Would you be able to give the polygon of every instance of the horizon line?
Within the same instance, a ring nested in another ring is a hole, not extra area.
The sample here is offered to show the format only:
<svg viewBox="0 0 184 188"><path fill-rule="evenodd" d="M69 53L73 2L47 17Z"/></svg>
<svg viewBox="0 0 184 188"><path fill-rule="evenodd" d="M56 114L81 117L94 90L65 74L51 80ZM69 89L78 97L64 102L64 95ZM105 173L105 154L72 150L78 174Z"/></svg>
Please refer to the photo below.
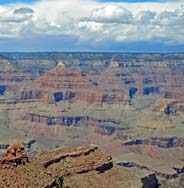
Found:
<svg viewBox="0 0 184 188"><path fill-rule="evenodd" d="M128 52L114 51L6 51L2 52L4 51L1 52L0 50L0 54L7 53L100 53L98 54L103 53L112 53L127 54L184 54L184 50L183 52L130 52L126 51Z"/></svg>

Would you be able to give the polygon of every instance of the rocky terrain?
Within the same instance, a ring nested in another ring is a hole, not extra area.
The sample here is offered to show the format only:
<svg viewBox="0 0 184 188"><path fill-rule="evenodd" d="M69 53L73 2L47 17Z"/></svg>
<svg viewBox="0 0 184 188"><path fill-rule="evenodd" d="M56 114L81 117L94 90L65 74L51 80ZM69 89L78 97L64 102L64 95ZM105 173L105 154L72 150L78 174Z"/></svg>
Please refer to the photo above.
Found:
<svg viewBox="0 0 184 188"><path fill-rule="evenodd" d="M21 188L25 187L38 188L66 187L70 188L85 187L99 187L103 188L120 187L133 187L154 188L158 187L158 181L154 174L148 174L141 178L143 179L139 179L134 174L125 169L121 169L113 165L112 157L111 156L94 145L77 147L77 148L58 149L51 152L42 154L34 159L33 161L29 161L23 143L10 146L6 151L2 160L0 160L0 187L3 188L10 187Z"/></svg>
<svg viewBox="0 0 184 188"><path fill-rule="evenodd" d="M138 54L104 53L2 53L0 59L0 159L5 150L13 143L22 142L26 143L27 158L34 161L21 166L15 165L17 169L24 169L42 160L40 154L61 147L77 147L83 145L95 144L112 155L115 169L111 167L112 171L107 170L105 173L95 174L93 169L83 173L78 172L77 168L71 169L76 175L66 179L66 181L78 183L77 178L81 179L84 184L91 182L91 188L94 183L89 177L92 175L97 183L94 187L105 179L107 173L107 177L113 177L113 174L118 173L122 170L128 172L127 183L131 178L133 180L136 175L140 182L151 182L156 178L161 187L167 187L170 183L173 188L182 187L182 180L184 172L184 138L183 134L184 130L184 54ZM54 165L49 165L48 168L54 168ZM99 149L95 149L94 153L98 153ZM58 160L51 157L51 161ZM116 187L121 187L118 182ZM52 152L44 156L50 156ZM66 185L72 187L70 183ZM45 178L41 175L40 179ZM61 161L59 158L58 165ZM63 155L59 155L62 159ZM146 188L145 184L142 188Z"/></svg>

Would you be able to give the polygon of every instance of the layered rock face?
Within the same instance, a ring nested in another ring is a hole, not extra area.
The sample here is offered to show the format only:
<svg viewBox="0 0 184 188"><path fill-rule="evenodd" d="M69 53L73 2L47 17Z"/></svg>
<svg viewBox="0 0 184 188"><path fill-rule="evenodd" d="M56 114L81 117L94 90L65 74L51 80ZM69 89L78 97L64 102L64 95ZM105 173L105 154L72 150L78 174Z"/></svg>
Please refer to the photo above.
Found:
<svg viewBox="0 0 184 188"><path fill-rule="evenodd" d="M126 145L139 145L143 144L146 145L150 145L157 146L163 148L169 148L180 147L184 147L184 138L171 137L169 138L156 138L140 139L129 139L128 141L128 139L123 143L121 144Z"/></svg>
<svg viewBox="0 0 184 188"><path fill-rule="evenodd" d="M69 69L63 66L59 66L54 69L45 73L45 74L37 79L33 85L32 89L27 89L23 91L22 92L22 99L28 99L26 98L33 99L38 99L42 98L45 101L49 103L55 103L68 100L68 101L79 100L90 102L99 102L101 98L101 94L99 93L98 89L94 83L93 83L80 73L76 70Z"/></svg>
<svg viewBox="0 0 184 188"><path fill-rule="evenodd" d="M88 53L84 54L76 53L39 53L33 54L4 54L13 60L0 57L0 138L1 142L0 149L4 150L8 147L11 140L19 140L23 138L27 141L33 139L36 144L28 144L33 156L41 151L55 148L61 146L74 146L94 143L111 152L117 162L124 162L124 158L127 154L131 154L132 160L127 162L131 164L135 163L133 168L125 167L129 170L145 170L150 172L155 172L157 177L166 178L168 182L170 177L175 178L183 173L183 165L184 143L183 134L184 110L183 99L184 86L183 82L184 78L184 54L98 54ZM92 160L96 166L92 171L87 156L96 155L100 149L95 149L87 154L73 157L73 154L67 154L59 153L56 158L52 157L44 162L39 158L33 168L37 169L37 163L42 165L45 171L60 164L66 165L69 170L69 173L76 173L79 178L84 175L90 182L89 174L95 174L96 181L99 182L100 177L96 170L98 163ZM74 159L86 159L89 163L85 164L86 168L81 168L86 173L81 173L74 163ZM57 178L54 178L43 184L53 186ZM102 176L110 171L115 167L105 171ZM29 166L32 170L31 164L26 164L29 172ZM75 178L68 178L77 184ZM130 184L126 187L136 187ZM159 167L165 168L163 172ZM70 161L72 166L67 166ZM26 171L22 166L16 169L22 168ZM150 160L153 165L150 166Z"/></svg>
<svg viewBox="0 0 184 188"><path fill-rule="evenodd" d="M113 167L113 164L111 156L100 149L96 146L90 145L92 146L85 146L74 148L60 149L47 153L41 155L30 162L15 168L8 169L0 168L0 187L3 188L9 187L20 188L29 187L34 188L48 188L62 186L73 188L80 187L104 187L110 188L117 185L120 177L122 182L122 187L129 188L126 185L127 182L123 182L126 177L128 182L129 182L128 176L124 176L117 168L118 167ZM24 158L24 152L22 153L23 149L23 145L10 146L5 153L5 159L10 160L16 151L17 152L20 154L16 157L20 159ZM107 182L104 186L99 183L103 181ZM89 178L92 180L88 182L84 181ZM124 174L132 176L125 171ZM94 180L93 184L89 183ZM2 166L2 162L1 160L0 166ZM12 150L18 149L15 151Z"/></svg>
<svg viewBox="0 0 184 188"><path fill-rule="evenodd" d="M182 99L183 101L183 97L182 93L184 89L183 86L183 65L182 63L178 65L173 65L172 62L168 63L160 62L150 62L152 63L143 62L133 63L124 62L122 63L118 63L114 68L114 66L109 69L109 71L121 79L124 86L128 91L129 96L131 99L135 97L133 96L140 95L146 96L153 95L160 95L165 98L170 99Z"/></svg>
<svg viewBox="0 0 184 188"><path fill-rule="evenodd" d="M5 150L4 154L3 159L0 160L0 169L3 169L15 167L17 165L26 164L24 163L28 162L28 157L25 150L25 146L24 143L18 143L20 144L15 144L10 146Z"/></svg>
<svg viewBox="0 0 184 188"><path fill-rule="evenodd" d="M0 88L0 93L3 94L6 90L8 85L13 85L10 89L15 91L18 93L19 99L23 100L34 99L43 99L49 103L53 103L68 100L68 101L79 100L90 102L115 103L125 102L126 105L128 101L132 104L137 103L133 99L137 96L139 101L139 97L158 96L170 100L179 100L183 101L183 96L182 94L184 90L183 85L183 62L175 64L174 59L173 62L150 62L152 63L144 62L111 62L107 68L99 73L83 74L78 71L71 68L67 68L63 65L59 65L55 68L46 72L43 76L37 77L35 83L31 82L35 77L31 77L31 75L26 72L18 71L13 71L12 65L9 65L8 71L4 72L0 79L6 81ZM22 88L18 89L16 83L19 82L19 88L22 84ZM8 83L12 81L15 85ZM27 85L21 82L27 82ZM81 67L78 64L78 69Z"/></svg>
<svg viewBox="0 0 184 188"><path fill-rule="evenodd" d="M17 94L21 88L31 84L34 79L34 76L29 72L20 70L9 61L3 58L4 59L0 59L0 97L1 95L0 101L1 103L5 102L4 103L11 100L19 100L19 98L17 96Z"/></svg>
<svg viewBox="0 0 184 188"><path fill-rule="evenodd" d="M81 159L80 163L78 160L78 165L77 166L70 164L71 165L70 169L72 173L86 173L90 171L95 170L102 173L103 172L112 168L113 166L112 160L111 156L100 151L98 147L96 146L91 146L87 147L79 147L73 150L74 149L64 150L65 151L60 150L50 153L50 155L48 156L42 157L43 162L42 163L45 168L53 169L54 171L54 164L62 162L62 160L69 158L73 159L80 158L82 158ZM90 155L92 156L94 156L90 154L94 154L95 152L95 158L89 158ZM74 160L74 163L76 163L77 161ZM92 164L94 165L90 165L90 163Z"/></svg>
<svg viewBox="0 0 184 188"><path fill-rule="evenodd" d="M123 128L116 127L101 125L100 127L100 124L105 124L110 122L116 124L120 123L119 122L113 121L110 119L97 119L93 117L87 116L54 116L34 114L29 114L28 112L23 118L24 120L29 121L33 123L42 123L48 126L53 126L59 125L67 127L72 126L79 126L82 122L87 124L91 122L91 125L95 126L96 124L97 128L96 131L97 133L101 133L107 135L111 135L117 130L126 130Z"/></svg>
<svg viewBox="0 0 184 188"><path fill-rule="evenodd" d="M112 104L110 103L128 102L128 97L127 92L122 84L122 81L114 75L112 75L109 73L105 73L101 75L88 75L82 74L78 71L74 69L68 68L62 65L61 65L51 70L46 72L43 76L38 77L34 82L34 83L29 86L24 86L17 91L20 100L41 99L46 102L50 104L58 103L62 101L85 101L91 103L107 103Z"/></svg>

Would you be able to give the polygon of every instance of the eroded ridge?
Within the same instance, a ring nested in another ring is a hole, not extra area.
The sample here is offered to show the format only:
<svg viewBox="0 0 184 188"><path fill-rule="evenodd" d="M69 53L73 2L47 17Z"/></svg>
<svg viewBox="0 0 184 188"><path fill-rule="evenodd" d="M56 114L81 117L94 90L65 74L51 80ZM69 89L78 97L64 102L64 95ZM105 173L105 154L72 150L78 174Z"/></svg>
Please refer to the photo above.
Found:
<svg viewBox="0 0 184 188"><path fill-rule="evenodd" d="M36 188L43 187L54 187L57 179L63 177L69 177L78 174L80 175L90 173L93 171L94 174L102 173L113 168L113 164L111 156L100 149L94 145L78 147L76 148L60 149L47 153L42 154L32 161L28 162L28 159L26 154L24 145L22 144L10 146L5 152L4 157L0 162L1 167L0 168L0 188L11 187L29 187ZM17 162L22 165L18 166L14 166L11 168L4 168L4 164L13 164ZM22 163L22 159L26 159L26 163Z"/></svg>

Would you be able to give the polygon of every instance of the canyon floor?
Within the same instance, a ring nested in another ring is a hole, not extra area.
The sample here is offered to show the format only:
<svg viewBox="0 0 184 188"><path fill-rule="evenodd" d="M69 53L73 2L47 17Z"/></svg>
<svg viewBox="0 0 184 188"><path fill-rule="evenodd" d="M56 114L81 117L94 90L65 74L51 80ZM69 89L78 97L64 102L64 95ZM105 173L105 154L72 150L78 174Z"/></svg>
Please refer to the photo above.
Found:
<svg viewBox="0 0 184 188"><path fill-rule="evenodd" d="M118 187L141 188L155 188L155 182L153 185L146 183L158 179L157 186L164 188L183 188L184 164L184 61L184 54L132 54L110 53L1 53L0 59L0 158L3 158L4 151L13 143L24 142L29 160L34 161L23 166L18 166L12 176L14 181L18 175L22 177L21 173L25 171L25 180L28 175L26 168L34 169L34 165L40 164L40 155L50 156L58 148L74 148L94 144L100 147L93 154L101 150L111 154L113 166L111 169L99 174L94 169L82 174L77 172L74 165L75 176L67 176L65 181L69 187L86 187L96 187L108 185ZM72 158L71 167L78 158ZM35 180L35 185L30 187L38 186L42 187L46 184L38 185ZM79 160L85 161L85 157L80 155ZM51 167L61 170L56 164ZM40 179L46 182L40 172ZM90 163L95 163L92 156ZM88 165L84 163L82 167ZM78 181L83 183L78 185ZM44 169L40 168L45 174Z"/></svg>

